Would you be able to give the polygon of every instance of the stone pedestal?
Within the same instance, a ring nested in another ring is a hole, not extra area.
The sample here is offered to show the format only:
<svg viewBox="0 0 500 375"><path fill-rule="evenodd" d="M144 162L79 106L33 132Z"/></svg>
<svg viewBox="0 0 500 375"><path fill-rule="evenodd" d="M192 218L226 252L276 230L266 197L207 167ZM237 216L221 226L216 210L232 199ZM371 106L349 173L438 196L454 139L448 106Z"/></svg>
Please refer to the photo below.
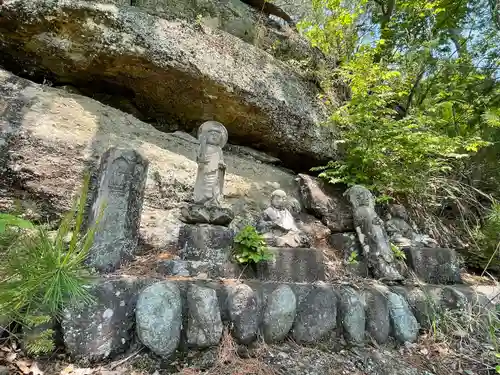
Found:
<svg viewBox="0 0 500 375"><path fill-rule="evenodd" d="M309 248L269 248L274 255L274 259L266 262L259 263L256 268L257 272L257 277L262 280L267 280L285 282L312 282L325 280L325 270L323 254L320 250Z"/></svg>
<svg viewBox="0 0 500 375"><path fill-rule="evenodd" d="M462 283L461 274L460 276L461 260L455 250L446 248L424 248L413 247L405 249L405 251L408 265L422 281L434 284L457 284Z"/></svg>
<svg viewBox="0 0 500 375"><path fill-rule="evenodd" d="M224 226L207 224L187 224L180 228L178 243L179 253L180 259L162 261L157 264L157 271L168 276L175 276L217 278L223 277L230 278L237 278L241 272L237 264L231 263L231 257L234 235L234 230Z"/></svg>
<svg viewBox="0 0 500 375"><path fill-rule="evenodd" d="M181 259L186 260L220 262L224 262L230 260L234 236L234 231L228 227L205 224L201 224L197 225L187 224L180 229L178 243L180 251L179 252Z"/></svg>
<svg viewBox="0 0 500 375"><path fill-rule="evenodd" d="M191 224L208 224L217 225L228 226L234 218L234 213L230 208L213 206L212 207L198 204L188 204L181 208L181 220L186 223Z"/></svg>

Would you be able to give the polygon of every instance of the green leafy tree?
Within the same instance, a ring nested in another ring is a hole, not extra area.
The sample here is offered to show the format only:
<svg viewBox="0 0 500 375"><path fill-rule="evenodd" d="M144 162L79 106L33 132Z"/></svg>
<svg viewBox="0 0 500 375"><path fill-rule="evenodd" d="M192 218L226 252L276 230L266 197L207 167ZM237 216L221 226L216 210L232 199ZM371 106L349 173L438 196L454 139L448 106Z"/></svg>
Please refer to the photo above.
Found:
<svg viewBox="0 0 500 375"><path fill-rule="evenodd" d="M413 211L420 210L420 216L426 220L425 225L444 241L452 241L452 235L446 238L446 233L459 233L471 240L467 230L440 230L445 223L440 216L446 207L457 208L465 226L473 225L484 212L482 200L500 191L500 172L497 166L500 155L500 34L492 7L484 0L312 0L316 11L315 16L298 26L314 45L335 58L338 67L322 76L324 88L342 84L349 93L340 103L336 97L326 102L332 107L329 123L341 130L340 145L343 157L317 168L330 183L364 184L378 194L409 203Z"/></svg>

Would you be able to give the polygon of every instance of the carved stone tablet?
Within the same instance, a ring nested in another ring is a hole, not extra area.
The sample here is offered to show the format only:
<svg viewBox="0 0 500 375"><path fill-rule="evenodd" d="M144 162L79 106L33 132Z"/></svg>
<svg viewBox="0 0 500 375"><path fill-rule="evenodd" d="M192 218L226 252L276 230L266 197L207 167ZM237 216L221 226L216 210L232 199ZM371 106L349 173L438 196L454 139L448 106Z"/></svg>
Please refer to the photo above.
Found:
<svg viewBox="0 0 500 375"><path fill-rule="evenodd" d="M88 264L102 272L109 272L115 270L124 262L131 259L137 245L143 200L148 167L148 161L134 150L122 150L115 148L111 148L102 156L98 174L98 185L94 192L89 220L90 225L94 224L102 212L92 247L88 259Z"/></svg>

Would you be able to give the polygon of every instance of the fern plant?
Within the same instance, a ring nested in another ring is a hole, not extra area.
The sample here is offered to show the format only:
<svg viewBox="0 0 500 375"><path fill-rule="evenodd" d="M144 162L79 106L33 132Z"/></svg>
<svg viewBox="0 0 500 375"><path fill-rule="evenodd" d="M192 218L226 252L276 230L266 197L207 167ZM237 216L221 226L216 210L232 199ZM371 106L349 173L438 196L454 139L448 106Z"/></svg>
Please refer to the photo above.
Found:
<svg viewBox="0 0 500 375"><path fill-rule="evenodd" d="M241 264L256 264L260 262L270 260L273 258L273 254L269 250L263 237L252 225L247 225L238 233L234 240L234 255L237 262Z"/></svg>
<svg viewBox="0 0 500 375"><path fill-rule="evenodd" d="M42 226L35 227L23 221L9 219L8 226L3 227L0 237L10 237L11 243L4 242L0 256L0 311L5 312L12 321L24 325L28 331L47 323L54 318L59 319L62 311L68 304L79 303L89 303L93 300L86 287L93 278L86 268L84 262L92 245L97 224L82 232L86 199L88 192L89 176L86 176L80 196L75 199L72 209L66 214L60 224L54 237ZM41 348L50 351L54 347L47 344L47 332L41 331L37 338L30 337L26 345L28 350L39 352ZM27 227L33 230L22 231ZM4 219L9 216L1 215Z"/></svg>

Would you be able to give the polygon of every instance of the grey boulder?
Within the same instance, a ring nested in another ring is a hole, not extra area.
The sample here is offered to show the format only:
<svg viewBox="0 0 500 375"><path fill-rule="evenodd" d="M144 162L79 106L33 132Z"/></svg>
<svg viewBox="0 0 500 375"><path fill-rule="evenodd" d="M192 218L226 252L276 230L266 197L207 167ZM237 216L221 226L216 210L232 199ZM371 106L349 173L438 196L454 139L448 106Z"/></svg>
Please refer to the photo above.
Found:
<svg viewBox="0 0 500 375"><path fill-rule="evenodd" d="M380 344L385 343L388 339L390 331L390 323L388 303L385 295L375 288L370 288L362 291L361 294L365 308L366 320L366 331L368 335Z"/></svg>
<svg viewBox="0 0 500 375"><path fill-rule="evenodd" d="M210 288L198 286L193 284L190 287L187 294L188 317L187 338L188 345L201 348L217 345L219 343L223 330L223 326L216 291Z"/></svg>
<svg viewBox="0 0 500 375"><path fill-rule="evenodd" d="M365 328L366 322L365 309L362 300L356 291L350 287L342 287L340 290L340 321L342 322L343 334L347 342L355 344L363 343L365 338Z"/></svg>
<svg viewBox="0 0 500 375"><path fill-rule="evenodd" d="M135 322L134 316L138 293L148 282L127 276L114 279L97 281L90 290L94 302L89 305L72 305L64 310L61 323L64 342L67 350L74 358L84 358L92 360L101 360L112 357L126 350L130 343Z"/></svg>
<svg viewBox="0 0 500 375"><path fill-rule="evenodd" d="M277 342L283 340L291 329L294 321L297 307L297 299L292 289L286 285L281 285L274 290L268 298L266 306L263 315L263 331L265 342Z"/></svg>
<svg viewBox="0 0 500 375"><path fill-rule="evenodd" d="M408 303L402 296L395 293L389 292L387 296L391 324L394 337L401 343L416 341L420 327L418 322L412 312Z"/></svg>
<svg viewBox="0 0 500 375"><path fill-rule="evenodd" d="M319 218L332 232L344 232L353 230L353 221L352 210L348 202L343 196L343 191L317 178L304 174L299 174L299 186L303 204L307 211Z"/></svg>
<svg viewBox="0 0 500 375"><path fill-rule="evenodd" d="M241 344L248 344L255 340L257 336L260 320L260 309L258 297L251 287L245 284L229 285L227 305L230 320L233 326L233 335Z"/></svg>
<svg viewBox="0 0 500 375"><path fill-rule="evenodd" d="M327 286L318 286L309 292L308 296L299 304L298 311L293 327L292 335L297 342L310 343L315 342L323 338L336 327L337 309L337 297L332 288Z"/></svg>
<svg viewBox="0 0 500 375"><path fill-rule="evenodd" d="M182 321L182 303L179 287L174 283L166 281L156 283L148 287L141 292L137 301L136 320L137 324L136 328L138 336L141 342L153 352L163 358L167 358L174 353L178 346L180 341Z"/></svg>

